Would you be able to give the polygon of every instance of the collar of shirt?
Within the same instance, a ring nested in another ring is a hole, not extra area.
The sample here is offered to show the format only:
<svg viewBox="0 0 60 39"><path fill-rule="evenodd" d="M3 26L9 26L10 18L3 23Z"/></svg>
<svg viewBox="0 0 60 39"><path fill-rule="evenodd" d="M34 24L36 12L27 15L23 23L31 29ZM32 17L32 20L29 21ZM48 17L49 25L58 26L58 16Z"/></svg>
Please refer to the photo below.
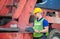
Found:
<svg viewBox="0 0 60 39"><path fill-rule="evenodd" d="M39 20L37 17L37 21L39 21L44 18L42 16Z"/></svg>

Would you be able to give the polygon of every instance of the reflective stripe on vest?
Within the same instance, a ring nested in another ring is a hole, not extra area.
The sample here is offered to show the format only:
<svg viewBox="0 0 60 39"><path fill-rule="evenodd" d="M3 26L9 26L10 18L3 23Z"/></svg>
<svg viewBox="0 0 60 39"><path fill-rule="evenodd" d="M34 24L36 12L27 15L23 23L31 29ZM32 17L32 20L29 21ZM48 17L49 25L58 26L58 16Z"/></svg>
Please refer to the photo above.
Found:
<svg viewBox="0 0 60 39"><path fill-rule="evenodd" d="M37 31L43 30L43 22L44 18L39 21L35 20L34 22L34 26L33 29L35 30L39 30ZM43 36L43 33L38 33L34 32L33 35L35 37L39 37ZM45 34L48 35L48 33Z"/></svg>

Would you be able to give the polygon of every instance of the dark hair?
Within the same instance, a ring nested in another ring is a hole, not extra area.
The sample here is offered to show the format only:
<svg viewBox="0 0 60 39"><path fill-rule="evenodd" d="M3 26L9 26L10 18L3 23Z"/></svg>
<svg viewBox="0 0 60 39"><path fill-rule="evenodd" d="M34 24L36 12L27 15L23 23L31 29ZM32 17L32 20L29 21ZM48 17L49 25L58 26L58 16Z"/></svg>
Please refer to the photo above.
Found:
<svg viewBox="0 0 60 39"><path fill-rule="evenodd" d="M30 15L29 22L29 23L33 23L35 19L35 16L34 15Z"/></svg>

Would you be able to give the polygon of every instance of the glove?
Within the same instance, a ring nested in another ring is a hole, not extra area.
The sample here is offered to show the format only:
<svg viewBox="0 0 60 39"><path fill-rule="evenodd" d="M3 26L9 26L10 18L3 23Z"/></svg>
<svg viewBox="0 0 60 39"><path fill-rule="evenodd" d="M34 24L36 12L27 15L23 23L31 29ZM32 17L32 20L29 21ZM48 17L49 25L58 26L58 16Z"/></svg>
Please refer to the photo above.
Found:
<svg viewBox="0 0 60 39"><path fill-rule="evenodd" d="M31 27L27 27L25 30L25 31L33 33L34 31L35 30Z"/></svg>

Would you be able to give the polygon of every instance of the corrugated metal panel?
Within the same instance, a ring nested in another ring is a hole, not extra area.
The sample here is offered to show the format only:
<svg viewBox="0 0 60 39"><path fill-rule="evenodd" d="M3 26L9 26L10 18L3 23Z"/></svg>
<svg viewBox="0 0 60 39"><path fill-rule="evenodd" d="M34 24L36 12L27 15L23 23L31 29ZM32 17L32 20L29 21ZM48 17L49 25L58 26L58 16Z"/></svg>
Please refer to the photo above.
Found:
<svg viewBox="0 0 60 39"><path fill-rule="evenodd" d="M30 13L31 13L35 5L36 1L37 0L28 0L24 8L23 7L23 11L22 11L20 16L19 17L19 26L18 24L19 28L23 29L27 28L25 27L28 26L29 22Z"/></svg>
<svg viewBox="0 0 60 39"><path fill-rule="evenodd" d="M35 5L36 1L37 0L27 0L25 5L21 13L19 12L20 13L19 17L18 26L21 30L25 30L26 26L28 26L29 22L30 13L31 13ZM22 34L23 38L21 39L32 39L32 35L29 33L27 32ZM22 7L22 4L21 5ZM20 9L19 8L19 10L20 10ZM17 11L17 13L18 13L18 12Z"/></svg>
<svg viewBox="0 0 60 39"><path fill-rule="evenodd" d="M8 13L9 12L9 8L5 7L10 4L11 4L11 1L13 0L0 0L0 16L2 16Z"/></svg>

